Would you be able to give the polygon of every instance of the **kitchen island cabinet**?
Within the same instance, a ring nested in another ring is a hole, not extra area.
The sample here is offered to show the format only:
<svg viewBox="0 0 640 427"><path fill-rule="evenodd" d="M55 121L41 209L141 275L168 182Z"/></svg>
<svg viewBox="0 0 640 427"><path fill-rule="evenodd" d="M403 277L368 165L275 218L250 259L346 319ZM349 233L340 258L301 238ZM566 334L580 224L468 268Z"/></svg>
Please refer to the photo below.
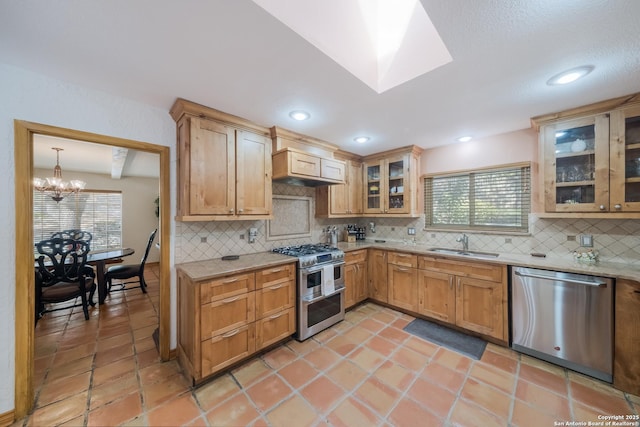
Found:
<svg viewBox="0 0 640 427"><path fill-rule="evenodd" d="M628 280L616 280L615 307L615 323L613 384L616 388L640 396L640 287L640 283Z"/></svg>
<svg viewBox="0 0 640 427"><path fill-rule="evenodd" d="M272 178L271 143L268 130L243 119L178 98L171 110L171 114L177 124L178 178L177 221L201 221L255 219L270 219L272 215Z"/></svg>
<svg viewBox="0 0 640 427"><path fill-rule="evenodd" d="M291 336L295 331L295 262L245 271L213 278L195 279L182 269L178 267L178 359L194 384L254 354L258 351Z"/></svg>

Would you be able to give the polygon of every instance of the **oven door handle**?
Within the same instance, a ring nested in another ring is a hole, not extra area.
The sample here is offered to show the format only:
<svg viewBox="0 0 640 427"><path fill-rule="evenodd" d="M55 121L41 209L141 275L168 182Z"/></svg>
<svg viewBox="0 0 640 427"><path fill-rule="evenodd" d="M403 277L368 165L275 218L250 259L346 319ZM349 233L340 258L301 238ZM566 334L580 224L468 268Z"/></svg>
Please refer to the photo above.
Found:
<svg viewBox="0 0 640 427"><path fill-rule="evenodd" d="M339 293L344 292L345 287L341 287L341 288L337 290L333 293L329 295L322 295L318 297L310 299L304 298L302 298L302 302L307 305L333 296Z"/></svg>
<svg viewBox="0 0 640 427"><path fill-rule="evenodd" d="M304 276L315 273L319 271L323 271L326 266L337 267L339 267L345 265L345 261L337 261L339 262L334 262L316 265L317 266L307 267L303 268L300 270L302 275Z"/></svg>

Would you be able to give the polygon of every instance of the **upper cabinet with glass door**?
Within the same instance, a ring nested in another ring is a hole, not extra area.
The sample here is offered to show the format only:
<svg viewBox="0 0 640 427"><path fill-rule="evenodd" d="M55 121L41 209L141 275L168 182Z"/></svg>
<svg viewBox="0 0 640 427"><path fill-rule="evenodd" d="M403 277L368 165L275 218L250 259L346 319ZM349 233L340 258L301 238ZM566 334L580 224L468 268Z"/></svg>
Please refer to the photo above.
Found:
<svg viewBox="0 0 640 427"><path fill-rule="evenodd" d="M421 149L413 146L403 149L395 150L370 156L364 159L364 212L366 216L395 216L399 215L406 216L418 216L417 204L418 194L418 166Z"/></svg>
<svg viewBox="0 0 640 427"><path fill-rule="evenodd" d="M555 212L596 212L608 209L609 199L608 189L609 171L609 119L605 114L592 117L562 122L545 126L543 132L545 150L544 165L545 210Z"/></svg>
<svg viewBox="0 0 640 427"><path fill-rule="evenodd" d="M611 167L610 178L610 186L612 211L623 212L640 212L640 106L613 111L610 116L611 138L610 163Z"/></svg>
<svg viewBox="0 0 640 427"><path fill-rule="evenodd" d="M573 213L569 216L638 218L640 210L640 94L634 94L566 111L533 118L532 124L540 129L540 134L544 203L546 213Z"/></svg>

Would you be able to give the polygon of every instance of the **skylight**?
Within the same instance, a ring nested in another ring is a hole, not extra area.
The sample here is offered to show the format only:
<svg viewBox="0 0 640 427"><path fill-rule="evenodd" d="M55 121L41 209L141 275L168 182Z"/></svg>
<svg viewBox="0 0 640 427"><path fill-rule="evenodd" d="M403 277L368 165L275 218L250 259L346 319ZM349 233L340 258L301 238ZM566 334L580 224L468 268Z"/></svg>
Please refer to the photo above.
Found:
<svg viewBox="0 0 640 427"><path fill-rule="evenodd" d="M252 0L257 4L312 44L377 92L381 93L450 62L452 58L419 0Z"/></svg>

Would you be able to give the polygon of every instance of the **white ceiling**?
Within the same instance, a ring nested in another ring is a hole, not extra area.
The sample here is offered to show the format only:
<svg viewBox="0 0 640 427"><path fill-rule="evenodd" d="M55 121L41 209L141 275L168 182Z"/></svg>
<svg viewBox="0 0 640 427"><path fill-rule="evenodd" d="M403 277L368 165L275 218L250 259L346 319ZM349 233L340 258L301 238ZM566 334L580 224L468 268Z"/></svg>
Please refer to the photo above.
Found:
<svg viewBox="0 0 640 427"><path fill-rule="evenodd" d="M107 175L112 175L112 169L114 158L111 146L83 141L65 139L37 134L34 138L34 168L51 169L51 174L38 177L45 178L53 175L53 169L56 164L56 151L51 149L55 147L64 149L60 153L60 163L64 180L70 179L65 176L65 171L76 171ZM128 150L122 171L121 177L143 177L158 178L160 169L159 155L135 150Z"/></svg>
<svg viewBox="0 0 640 427"><path fill-rule="evenodd" d="M453 143L456 137L469 134L479 138L529 127L530 117L640 91L640 0L421 0L454 61L380 94L370 88L250 0L109 0L0 0L0 61L57 78L156 106L168 111L177 96L270 126L277 125L329 141L360 155L415 143L424 148ZM594 73L569 86L546 86L545 81L558 72L584 64L596 65ZM295 108L309 111L313 117L305 122L292 122L287 113ZM372 141L364 145L353 142L354 136L369 135Z"/></svg>

